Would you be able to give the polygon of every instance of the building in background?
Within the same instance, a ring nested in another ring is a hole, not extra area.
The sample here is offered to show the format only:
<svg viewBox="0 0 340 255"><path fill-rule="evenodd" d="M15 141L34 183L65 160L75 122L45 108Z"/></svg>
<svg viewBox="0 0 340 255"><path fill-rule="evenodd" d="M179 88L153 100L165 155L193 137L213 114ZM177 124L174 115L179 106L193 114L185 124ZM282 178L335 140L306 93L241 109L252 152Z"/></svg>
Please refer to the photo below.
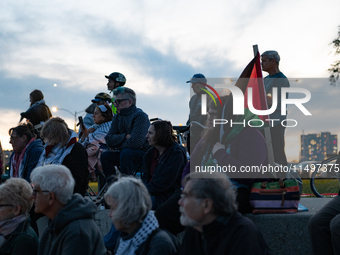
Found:
<svg viewBox="0 0 340 255"><path fill-rule="evenodd" d="M300 138L301 145L300 154L300 161L322 161L330 156L338 153L338 146L337 135L333 135L329 132L322 132L319 134L308 134L306 135L302 134Z"/></svg>

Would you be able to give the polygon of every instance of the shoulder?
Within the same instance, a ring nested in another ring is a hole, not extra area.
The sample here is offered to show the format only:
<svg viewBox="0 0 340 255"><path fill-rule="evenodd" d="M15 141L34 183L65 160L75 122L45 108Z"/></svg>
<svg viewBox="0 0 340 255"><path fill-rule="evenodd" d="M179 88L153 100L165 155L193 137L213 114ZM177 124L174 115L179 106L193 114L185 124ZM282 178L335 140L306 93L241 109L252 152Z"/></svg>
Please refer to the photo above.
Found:
<svg viewBox="0 0 340 255"><path fill-rule="evenodd" d="M36 139L38 140L33 141L29 146L27 149L27 151L30 150L41 150L42 152L43 148L43 144L41 140L40 139Z"/></svg>
<svg viewBox="0 0 340 255"><path fill-rule="evenodd" d="M178 245L176 237L164 230L158 229L157 229L155 234L151 236L151 240L147 240L139 249L136 253L137 254L153 254L151 255L161 254L165 255L176 254L178 249Z"/></svg>
<svg viewBox="0 0 340 255"><path fill-rule="evenodd" d="M142 109L138 108L136 108L135 113L135 114L148 118L148 116Z"/></svg>

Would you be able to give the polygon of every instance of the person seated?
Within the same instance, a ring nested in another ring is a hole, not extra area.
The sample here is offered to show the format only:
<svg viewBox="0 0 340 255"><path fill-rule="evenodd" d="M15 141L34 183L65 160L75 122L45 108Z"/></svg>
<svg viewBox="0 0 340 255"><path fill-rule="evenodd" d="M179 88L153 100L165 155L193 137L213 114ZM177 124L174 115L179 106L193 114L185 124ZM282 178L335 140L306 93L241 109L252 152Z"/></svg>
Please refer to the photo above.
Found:
<svg viewBox="0 0 340 255"><path fill-rule="evenodd" d="M266 143L264 138L258 129L251 127L239 128L236 124L233 130L225 132L224 137L226 137L230 134L234 136L225 143L225 139L220 140L220 125L213 126L214 119L220 119L222 114L222 107L216 107L212 100L208 106L208 115L209 129L202 133L202 137L191 155L190 162L188 169L184 169L183 172L196 171L197 167L221 166L234 167L236 172L230 171L226 172L233 184L233 188L237 190L238 211L243 214L253 212L249 201L251 186L255 181L269 180L260 173L241 173L240 167L253 166L269 165ZM222 101L228 101L226 96ZM226 116L221 119L228 119Z"/></svg>
<svg viewBox="0 0 340 255"><path fill-rule="evenodd" d="M149 147L148 143L145 138L145 136L150 125L150 122L147 114L140 109L136 107L136 95L134 91L126 87L119 87L114 91L115 99L114 104L117 110L117 114L113 118L110 130L109 131L105 138L107 146L115 151L106 151L101 154L101 161L104 173L107 178L113 175L116 175L116 166L120 166L120 173L127 175L131 175L135 165L138 165L142 160L145 153Z"/></svg>
<svg viewBox="0 0 340 255"><path fill-rule="evenodd" d="M42 213L50 219L50 223L41 237L38 251L38 255L62 255L66 254L99 255L108 254L103 242L101 233L98 227L94 221L94 215L98 211L94 203L78 194L72 194L75 186L75 181L69 169L62 165L45 165L34 169L31 176L36 213Z"/></svg>
<svg viewBox="0 0 340 255"><path fill-rule="evenodd" d="M185 148L177 143L171 123L170 121L154 121L150 126L147 133L146 138L151 148L148 150L143 158L143 166L142 173L144 173L143 180L152 198L152 209L154 210L172 196L175 191L181 189L181 178L183 169L187 163L187 160Z"/></svg>
<svg viewBox="0 0 340 255"><path fill-rule="evenodd" d="M35 166L37 165L39 158L43 151L43 142L39 139L36 140L36 135L34 131L33 126L30 122L28 122L19 125L19 126L11 128L9 131L10 138L10 142L12 145L13 151L10 157L9 164L9 177L19 177L24 179L30 183L30 175Z"/></svg>
<svg viewBox="0 0 340 255"><path fill-rule="evenodd" d="M53 117L45 123L41 131L41 134L45 142L44 150L39 159L37 166L50 165L48 164L64 165L69 168L75 180L76 184L74 188L74 192L85 196L88 184L87 153L85 148L81 144L77 142L77 135L74 131L70 130L64 120L58 117Z"/></svg>
<svg viewBox="0 0 340 255"><path fill-rule="evenodd" d="M314 215L309 219L308 226L309 232L313 253L314 255L321 254L340 254L339 234L340 226L340 189L337 196L333 198L321 209ZM340 153L335 164L337 166L339 166L340 162Z"/></svg>
<svg viewBox="0 0 340 255"><path fill-rule="evenodd" d="M84 126L80 125L81 130L82 132L82 136L80 141L86 149L88 156L88 169L91 174L91 179L96 179L95 170L96 166L102 173L102 169L99 158L100 158L100 145L106 143L104 138L107 134L110 128L112 119L112 111L110 105L100 105L96 107L93 115L94 123L97 127L95 130L92 126L88 129Z"/></svg>
<svg viewBox="0 0 340 255"><path fill-rule="evenodd" d="M27 255L37 255L39 239L30 225L29 211L33 204L32 193L32 189L30 185L26 180L19 178L11 178L1 185L0 186L0 254Z"/></svg>
<svg viewBox="0 0 340 255"><path fill-rule="evenodd" d="M45 104L44 97L43 93L39 90L36 89L30 93L30 107L27 111L20 114L21 116L20 122L25 118L33 124L35 132L39 138L41 134L39 134L43 124L50 118L52 117L51 111L50 111L49 107Z"/></svg>
<svg viewBox="0 0 340 255"><path fill-rule="evenodd" d="M121 231L114 253L116 255L131 254L142 255L146 254L150 255L157 254L168 255L177 253L177 241L174 236L159 228L158 222L151 210L152 202L147 189L141 180L131 177L123 177L112 184L109 188L104 197L107 203L110 207L109 217L111 218L114 225L117 230Z"/></svg>
<svg viewBox="0 0 340 255"><path fill-rule="evenodd" d="M231 188L232 184L224 173L215 173L212 175L208 173L192 173L184 178L183 182L184 190L179 201L181 217L180 218L181 224L186 228L179 254L196 254L194 255L207 254L211 255L224 254L242 255L251 254L266 255L269 251L261 233L253 222L240 214L237 210L236 197L235 190Z"/></svg>

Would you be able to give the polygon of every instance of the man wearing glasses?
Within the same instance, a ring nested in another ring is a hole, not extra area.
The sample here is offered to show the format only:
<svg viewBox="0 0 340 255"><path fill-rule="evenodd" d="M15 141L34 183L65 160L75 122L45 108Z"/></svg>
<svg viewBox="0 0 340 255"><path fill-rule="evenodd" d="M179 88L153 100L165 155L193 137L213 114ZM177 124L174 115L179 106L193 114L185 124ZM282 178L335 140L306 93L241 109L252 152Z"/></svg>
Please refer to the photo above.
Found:
<svg viewBox="0 0 340 255"><path fill-rule="evenodd" d="M120 166L120 172L125 175L131 175L135 166L141 162L145 153L149 147L149 145L145 137L147 133L150 123L147 114L140 109L136 107L136 94L132 89L125 87L119 87L114 91L115 99L114 104L117 110L117 114L113 118L110 130L105 138L107 146L113 150L103 152L101 155L101 161L104 172L107 178L116 174L115 166Z"/></svg>
<svg viewBox="0 0 340 255"><path fill-rule="evenodd" d="M73 194L75 182L69 169L62 165L45 165L34 169L31 175L31 179L33 188L33 192L32 196L34 199L36 213L42 213L50 219L50 223L41 237L38 250L38 255L50 255L77 254L90 255L95 254L102 255L107 254L100 231L94 220L94 215L97 211L95 204L91 201L82 197L80 194Z"/></svg>

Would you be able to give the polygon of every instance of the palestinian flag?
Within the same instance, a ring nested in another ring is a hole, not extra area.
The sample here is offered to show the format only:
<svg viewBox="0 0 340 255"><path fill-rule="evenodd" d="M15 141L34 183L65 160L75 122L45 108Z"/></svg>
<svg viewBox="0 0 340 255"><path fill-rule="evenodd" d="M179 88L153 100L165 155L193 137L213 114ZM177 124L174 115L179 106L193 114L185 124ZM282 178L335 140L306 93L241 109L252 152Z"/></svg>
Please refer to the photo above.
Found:
<svg viewBox="0 0 340 255"><path fill-rule="evenodd" d="M252 87L252 103L253 107L257 110L268 110L266 95L264 87L262 74L260 60L260 54L258 53L250 63L249 63L242 73L235 85L236 86L241 89L244 95L244 115L233 115L233 98L231 95L228 99L224 107L223 114L224 119L228 120L228 125L222 125L221 140L224 144L228 143L232 139L244 129L248 126L248 121L251 120L249 125L258 127L263 124L263 127L268 126L269 122L264 120L269 119L268 115L257 115L251 112L248 105L248 89ZM231 119L233 123L231 128L230 121Z"/></svg>

